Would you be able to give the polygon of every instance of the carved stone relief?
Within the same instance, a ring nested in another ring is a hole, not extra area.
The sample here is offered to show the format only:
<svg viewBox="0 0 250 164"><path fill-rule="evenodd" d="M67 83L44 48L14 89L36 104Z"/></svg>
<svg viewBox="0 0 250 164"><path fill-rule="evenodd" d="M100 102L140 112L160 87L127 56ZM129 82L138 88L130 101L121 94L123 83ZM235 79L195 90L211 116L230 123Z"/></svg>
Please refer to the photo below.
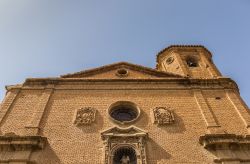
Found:
<svg viewBox="0 0 250 164"><path fill-rule="evenodd" d="M145 144L148 134L144 131L136 127L133 126L126 128L113 127L101 133L102 138L104 142L104 164L113 164L125 161L121 159L127 159L125 160L131 162L131 163L135 162L139 164L147 164L146 157L146 148ZM122 152L122 149L126 150L125 152L130 151L135 153L132 156L125 153L126 154L116 154ZM117 160L117 155L121 155L119 156Z"/></svg>
<svg viewBox="0 0 250 164"><path fill-rule="evenodd" d="M75 124L78 126L83 125L88 125L94 122L95 120L96 110L94 108L90 107L84 107L86 108L82 108L77 110L75 118L74 123Z"/></svg>
<svg viewBox="0 0 250 164"><path fill-rule="evenodd" d="M152 121L156 124L161 125L165 125L174 123L174 117L173 113L169 108L163 107L155 107L157 108L153 109L153 120L155 121Z"/></svg>

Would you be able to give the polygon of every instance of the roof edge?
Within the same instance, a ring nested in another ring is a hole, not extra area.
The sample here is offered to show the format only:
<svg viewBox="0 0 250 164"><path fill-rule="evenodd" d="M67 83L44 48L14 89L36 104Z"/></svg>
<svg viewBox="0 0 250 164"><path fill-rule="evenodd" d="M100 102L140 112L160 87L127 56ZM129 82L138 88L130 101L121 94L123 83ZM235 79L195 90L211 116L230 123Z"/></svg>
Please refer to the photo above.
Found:
<svg viewBox="0 0 250 164"><path fill-rule="evenodd" d="M141 68L142 71L150 72L156 74L160 75L164 77L165 76L170 76L179 78L183 78L183 76L169 72L165 72L161 71L148 67L142 66L143 65L134 64L122 61L123 62L119 62L111 64L106 65L99 67L89 69L77 72L63 75L60 76L60 78L70 78L74 76L77 76L82 74L86 74L86 76L88 76L97 71L103 71L101 70L112 68L118 66L128 66L132 67L136 69Z"/></svg>

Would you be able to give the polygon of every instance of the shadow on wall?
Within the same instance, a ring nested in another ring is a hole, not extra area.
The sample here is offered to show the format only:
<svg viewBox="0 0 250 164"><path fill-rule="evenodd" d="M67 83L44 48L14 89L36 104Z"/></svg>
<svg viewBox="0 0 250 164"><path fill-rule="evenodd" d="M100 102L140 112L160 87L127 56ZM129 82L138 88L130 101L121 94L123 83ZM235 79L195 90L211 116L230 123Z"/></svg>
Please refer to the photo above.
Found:
<svg viewBox="0 0 250 164"><path fill-rule="evenodd" d="M168 133L184 133L186 130L185 125L182 118L175 114L174 115L174 122L173 124L160 126L158 127L161 128L163 130L164 130Z"/></svg>
<svg viewBox="0 0 250 164"><path fill-rule="evenodd" d="M151 123L149 119L149 116L144 112L145 111L141 109L141 112L139 117L138 120L134 121L136 122L131 125L134 125L143 129L147 127L149 123L150 124Z"/></svg>
<svg viewBox="0 0 250 164"><path fill-rule="evenodd" d="M54 151L49 144L48 142L47 144L43 150L41 151L37 151L32 153L31 158L32 163L41 164L60 164L62 163Z"/></svg>
<svg viewBox="0 0 250 164"><path fill-rule="evenodd" d="M158 145L155 141L150 138L147 141L147 150L146 148L147 159L148 163L153 164L159 164L161 160L162 161L165 161L170 159L171 157L171 155L164 150L161 146L162 145Z"/></svg>

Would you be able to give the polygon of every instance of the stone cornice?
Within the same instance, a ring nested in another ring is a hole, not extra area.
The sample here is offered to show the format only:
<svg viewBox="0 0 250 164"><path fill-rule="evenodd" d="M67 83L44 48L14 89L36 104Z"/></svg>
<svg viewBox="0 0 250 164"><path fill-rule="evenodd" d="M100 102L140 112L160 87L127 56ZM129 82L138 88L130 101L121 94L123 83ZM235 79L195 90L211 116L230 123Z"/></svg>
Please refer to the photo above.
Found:
<svg viewBox="0 0 250 164"><path fill-rule="evenodd" d="M238 149L238 147L243 145L248 146L250 146L250 135L242 136L244 135L228 134L205 134L207 135L200 136L199 141L200 144L204 146L204 148L209 149L215 150L218 149Z"/></svg>
<svg viewBox="0 0 250 164"><path fill-rule="evenodd" d="M126 62L117 62L119 63L115 63L99 67L91 69L78 72L64 75L59 76L62 78L78 78L89 77L98 73L103 73L101 72L108 71L113 69L124 68L129 68L147 74L153 75L157 77L166 77L179 78L183 78L181 77L183 76L179 75L169 72L165 72L159 71L155 69L143 66L136 64L134 64Z"/></svg>
<svg viewBox="0 0 250 164"><path fill-rule="evenodd" d="M7 136L9 135L5 136L0 136L0 149L1 151L5 150L12 151L16 151L21 150L19 151L30 150L36 150L43 149L47 141L47 139L46 137L38 136L19 136L15 135Z"/></svg>
<svg viewBox="0 0 250 164"><path fill-rule="evenodd" d="M23 85L9 86L5 87L9 91L13 89L46 89L51 88L56 89L77 88L84 88L84 86L95 86L95 88L102 88L99 86L107 86L103 88L115 88L113 85L123 85L125 89L129 89L125 87L133 85L133 88L138 88L138 89L142 88L142 85L147 85L147 88L143 87L144 89L148 88L149 89L165 88L174 89L234 89L238 91L238 87L236 83L230 78L220 77L221 78L209 79L199 79L183 78L149 79L94 79L72 78L31 78L26 80Z"/></svg>

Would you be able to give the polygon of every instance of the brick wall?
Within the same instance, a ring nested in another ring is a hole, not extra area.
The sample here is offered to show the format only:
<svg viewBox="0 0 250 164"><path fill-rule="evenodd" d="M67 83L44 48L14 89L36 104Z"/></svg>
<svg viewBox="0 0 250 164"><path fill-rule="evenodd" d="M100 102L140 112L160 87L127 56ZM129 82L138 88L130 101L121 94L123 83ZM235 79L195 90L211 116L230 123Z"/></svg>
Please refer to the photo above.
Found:
<svg viewBox="0 0 250 164"><path fill-rule="evenodd" d="M207 132L205 121L197 104L192 90L55 90L49 101L43 116L40 127L40 135L47 136L49 144L42 153L34 152L30 158L40 163L48 163L48 161L53 161L52 163L102 163L103 155L103 142L101 139L100 132L112 126L122 126L113 122L109 119L107 110L111 104L117 101L130 101L136 103L141 110L141 114L139 118L133 125L134 125L149 132L149 138L147 142L147 153L148 163L164 163L168 162L173 163L199 163L203 162L210 163L213 159L213 155L207 152L198 142L199 137ZM247 131L242 120L240 118L226 96L224 90L207 90L202 92L217 121L227 133L242 134L247 134ZM25 126L30 120L34 113L36 104L41 95L41 91L29 90L25 90L20 93L5 121L1 128L2 133L13 132L20 135L25 134ZM151 113L153 108L158 106L166 106L173 109L175 117L175 123L171 125L160 127L152 123ZM76 110L83 107L93 107L98 110L95 123L91 125L78 127L73 124L74 116ZM121 127L126 127L129 125L124 125ZM50 160L46 157L51 157ZM219 97L222 99L215 99Z"/></svg>

